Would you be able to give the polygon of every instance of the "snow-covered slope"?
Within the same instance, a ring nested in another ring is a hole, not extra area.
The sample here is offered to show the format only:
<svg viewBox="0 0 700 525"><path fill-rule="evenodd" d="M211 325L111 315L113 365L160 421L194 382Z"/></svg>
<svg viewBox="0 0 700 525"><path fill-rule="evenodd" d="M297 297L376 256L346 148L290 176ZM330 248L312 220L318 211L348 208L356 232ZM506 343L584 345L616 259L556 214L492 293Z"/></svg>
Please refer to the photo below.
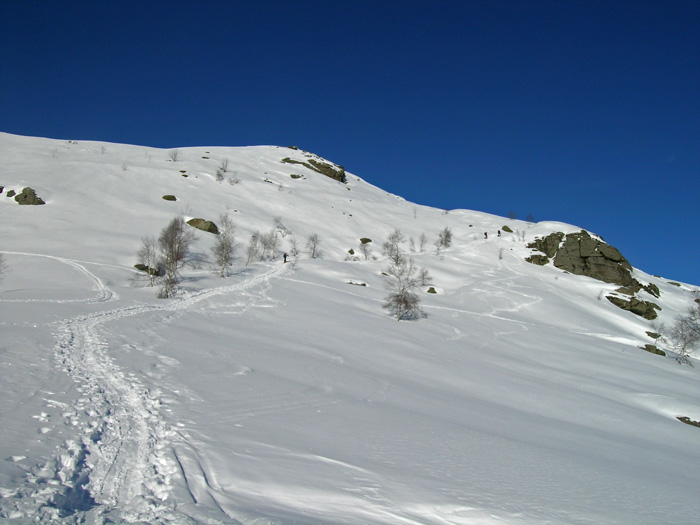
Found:
<svg viewBox="0 0 700 525"><path fill-rule="evenodd" d="M348 173L344 184L283 158L307 163L311 154L285 147L181 148L174 162L170 151L128 145L50 140L1 134L0 250L7 265L0 288L0 519L21 522L321 523L326 524L614 523L696 523L700 510L700 429L677 421L678 415L700 420L700 370L639 349L650 340L651 323L600 299L616 286L525 262L529 241L554 231L576 232L580 227L556 223L531 224L466 210L443 211L406 202ZM219 279L205 260L215 236L199 231L192 264L184 271L183 293L171 300L158 300L154 289L131 286L142 237L156 236L176 214L213 220L226 211L235 222L239 250L231 276ZM427 320L397 323L384 309L382 244L396 227L407 237L401 248L432 275L435 294L420 290ZM309 235L318 234L323 257L284 265L281 258L245 265L245 248L251 233L272 231L277 217L290 233L280 239L280 249L291 253L293 237L302 250ZM675 285L635 269L638 280L659 286L660 321L669 323L690 304L693 285ZM46 206L20 206L6 194L33 187ZM445 226L453 229L453 245L436 255L433 243ZM372 238L370 259L359 256L359 238ZM424 252L417 249L422 233L428 240ZM223 182L215 173L227 161Z"/></svg>

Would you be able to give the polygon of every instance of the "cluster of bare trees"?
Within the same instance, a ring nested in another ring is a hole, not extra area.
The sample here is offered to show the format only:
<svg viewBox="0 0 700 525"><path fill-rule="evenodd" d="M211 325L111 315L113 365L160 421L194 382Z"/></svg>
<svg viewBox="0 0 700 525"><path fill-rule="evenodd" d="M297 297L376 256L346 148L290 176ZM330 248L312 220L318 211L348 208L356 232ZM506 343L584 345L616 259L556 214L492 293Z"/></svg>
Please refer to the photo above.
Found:
<svg viewBox="0 0 700 525"><path fill-rule="evenodd" d="M159 286L158 297L167 298L175 296L180 288L181 270L185 263L194 259L191 249L196 239L194 230L187 226L182 216L177 216L162 231L158 237L144 237L137 255L138 261L137 267L145 272L133 281L138 285ZM252 234L246 250L246 265L256 261L271 260L277 259L281 252L281 239L286 237L289 246L288 254L291 258L291 262L295 264L300 252L297 239L283 223L281 217L274 217L274 228L264 234L257 231ZM214 268L219 276L227 277L233 264L238 247L235 234L235 225L229 214L221 214L218 220L218 233L211 248ZM320 236L314 232L307 238L306 249L310 258L318 258L322 255ZM0 270L2 261L0 256Z"/></svg>
<svg viewBox="0 0 700 525"><path fill-rule="evenodd" d="M146 237L142 239L142 244L137 254L140 268L145 272L146 286L159 286L158 298L169 298L175 296L180 289L181 275L181 270L191 253L191 249L196 239L194 230L187 226L182 216L177 216L161 231L157 239L153 237ZM219 234L212 248L212 252L218 273L224 278L232 263L236 247L233 222L227 215L223 215L219 218L221 225Z"/></svg>
<svg viewBox="0 0 700 525"><path fill-rule="evenodd" d="M669 327L662 325L656 328L661 335L661 341L676 354L676 359L679 363L691 365L690 356L691 352L700 346L700 291L693 292L694 304L688 308L685 314L677 316L673 325Z"/></svg>
<svg viewBox="0 0 700 525"><path fill-rule="evenodd" d="M188 228L182 216L177 216L161 232L157 240L158 254L158 260L157 267L163 271L160 281L161 287L158 296L162 298L172 297L177 293L181 279L180 271L183 266L195 240L194 231Z"/></svg>

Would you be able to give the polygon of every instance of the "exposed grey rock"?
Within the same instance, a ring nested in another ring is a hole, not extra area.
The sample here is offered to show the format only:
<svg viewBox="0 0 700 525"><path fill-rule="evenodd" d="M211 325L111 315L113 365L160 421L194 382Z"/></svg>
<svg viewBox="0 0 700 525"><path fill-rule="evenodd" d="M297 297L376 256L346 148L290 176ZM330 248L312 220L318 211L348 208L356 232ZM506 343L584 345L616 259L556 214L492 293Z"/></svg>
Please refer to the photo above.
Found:
<svg viewBox="0 0 700 525"><path fill-rule="evenodd" d="M660 293L658 287L652 284L644 285L632 277L632 266L617 249L601 240L594 238L587 232L582 231L565 235L561 232L555 232L544 238L535 239L528 247L540 251L546 255L534 254L526 258L528 262L544 266L553 257L553 264L558 268L577 275L584 275L605 282L621 285L617 292L631 297L607 296L608 300L623 309L650 320L657 317L656 311L662 309L654 303L633 296L643 289L652 296L659 297Z"/></svg>
<svg viewBox="0 0 700 525"><path fill-rule="evenodd" d="M666 356L665 352L654 345L650 344L645 344L645 346L640 348L648 352L658 355L662 356Z"/></svg>
<svg viewBox="0 0 700 525"><path fill-rule="evenodd" d="M20 194L15 195L15 201L22 205L44 205L45 203L41 198L37 196L35 190L29 187L25 187ZM10 196L9 193L8 191L8 196Z"/></svg>
<svg viewBox="0 0 700 525"><path fill-rule="evenodd" d="M677 416L677 419L682 422L689 425L697 427L700 427L700 421L695 421L686 416Z"/></svg>
<svg viewBox="0 0 700 525"><path fill-rule="evenodd" d="M139 263L133 266L139 270L147 273L153 276L160 276L164 275L164 271L162 269L154 268L153 268L141 263Z"/></svg>
<svg viewBox="0 0 700 525"><path fill-rule="evenodd" d="M549 259L555 256L564 237L564 233L560 232L555 232L542 239L538 238L527 246L528 248L532 248L544 253Z"/></svg>
<svg viewBox="0 0 700 525"><path fill-rule="evenodd" d="M206 232L214 234L219 234L218 228L214 222L199 218L194 218L187 221L187 224L191 226Z"/></svg>
<svg viewBox="0 0 700 525"><path fill-rule="evenodd" d="M659 306L649 301L644 301L634 297L627 299L614 296L605 296L609 301L620 308L629 311L646 319L651 320L656 319L657 315L656 310L662 310Z"/></svg>
<svg viewBox="0 0 700 525"><path fill-rule="evenodd" d="M658 287L654 284L651 283L643 287L644 290L651 295L657 298L661 297L660 296L660 291Z"/></svg>
<svg viewBox="0 0 700 525"><path fill-rule="evenodd" d="M597 239L592 238L588 232L582 230L581 232L568 234L554 256L554 266L574 274L588 276L606 282L626 286L633 284L634 280L631 273L632 267L628 261L620 254L619 250Z"/></svg>
<svg viewBox="0 0 700 525"><path fill-rule="evenodd" d="M316 160L310 157L307 162L295 160L288 157L285 157L281 162L285 163L302 165L309 169L343 183L347 182L346 174L344 168L341 166L336 165L320 160Z"/></svg>
<svg viewBox="0 0 700 525"><path fill-rule="evenodd" d="M547 256L538 254L534 254L531 256L526 258L525 260L530 263L538 265L543 266L549 263L550 259Z"/></svg>

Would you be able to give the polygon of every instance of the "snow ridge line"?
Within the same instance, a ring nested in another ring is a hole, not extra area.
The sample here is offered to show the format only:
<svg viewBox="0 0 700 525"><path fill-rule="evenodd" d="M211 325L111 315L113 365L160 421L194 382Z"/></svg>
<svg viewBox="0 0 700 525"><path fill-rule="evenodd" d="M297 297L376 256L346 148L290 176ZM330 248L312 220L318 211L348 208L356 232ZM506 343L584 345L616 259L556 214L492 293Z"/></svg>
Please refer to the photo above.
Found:
<svg viewBox="0 0 700 525"><path fill-rule="evenodd" d="M284 271L284 265L234 284L202 290L160 304L125 307L73 318L57 323L55 358L59 366L79 384L78 390L82 396L75 405L76 418L70 423L76 426L80 437L66 441L40 470L53 481L40 487L35 476L28 476L24 486L14 492L21 497L21 515L42 520L72 519L79 523L87 516L98 522L102 520L160 522L181 522L188 519L175 509L176 502L169 501L172 480L180 471L169 444L177 434L160 418L160 392L148 390L138 378L124 373L109 356L109 343L97 334L100 324L153 311L182 311L213 296L239 292L266 282ZM113 297L112 292L102 285L106 299Z"/></svg>

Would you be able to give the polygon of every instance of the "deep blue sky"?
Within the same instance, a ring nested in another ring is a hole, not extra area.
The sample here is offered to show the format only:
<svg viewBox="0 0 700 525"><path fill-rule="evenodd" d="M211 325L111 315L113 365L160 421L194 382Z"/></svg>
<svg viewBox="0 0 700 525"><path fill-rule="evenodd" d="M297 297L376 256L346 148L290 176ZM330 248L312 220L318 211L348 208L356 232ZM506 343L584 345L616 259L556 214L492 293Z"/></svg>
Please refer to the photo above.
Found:
<svg viewBox="0 0 700 525"><path fill-rule="evenodd" d="M156 1L0 1L0 132L65 139L101 140L159 147L274 145L296 145L342 165L369 182L418 203L446 209L463 208L571 223L598 233L623 252L635 267L700 286L700 1L438 1Z"/></svg>

